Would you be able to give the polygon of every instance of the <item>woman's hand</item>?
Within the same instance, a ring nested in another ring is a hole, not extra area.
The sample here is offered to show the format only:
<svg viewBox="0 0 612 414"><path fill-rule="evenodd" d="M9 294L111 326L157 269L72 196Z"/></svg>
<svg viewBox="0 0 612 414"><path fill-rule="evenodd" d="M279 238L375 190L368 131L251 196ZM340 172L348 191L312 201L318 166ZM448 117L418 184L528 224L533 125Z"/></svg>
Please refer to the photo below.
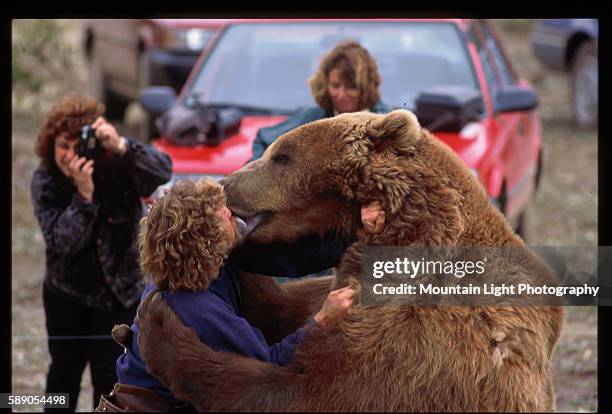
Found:
<svg viewBox="0 0 612 414"><path fill-rule="evenodd" d="M329 329L336 325L339 321L347 315L352 307L354 299L356 295L356 291L349 287L345 287L340 289L332 291L329 293L319 312L313 317L321 329Z"/></svg>
<svg viewBox="0 0 612 414"><path fill-rule="evenodd" d="M385 212L380 201L375 200L361 207L361 219L363 228L358 230L357 234L360 239L370 234L376 234L380 233L384 230L385 220Z"/></svg>
<svg viewBox="0 0 612 414"><path fill-rule="evenodd" d="M94 189L93 176L92 178L93 170L94 160L88 160L84 157L76 157L69 163L68 167L70 174L77 188L78 193L88 202L92 202Z"/></svg>
<svg viewBox="0 0 612 414"><path fill-rule="evenodd" d="M106 121L103 117L98 117L92 125L96 132L96 136L99 140L102 146L106 149L123 156L127 149L125 139L119 135L114 126Z"/></svg>

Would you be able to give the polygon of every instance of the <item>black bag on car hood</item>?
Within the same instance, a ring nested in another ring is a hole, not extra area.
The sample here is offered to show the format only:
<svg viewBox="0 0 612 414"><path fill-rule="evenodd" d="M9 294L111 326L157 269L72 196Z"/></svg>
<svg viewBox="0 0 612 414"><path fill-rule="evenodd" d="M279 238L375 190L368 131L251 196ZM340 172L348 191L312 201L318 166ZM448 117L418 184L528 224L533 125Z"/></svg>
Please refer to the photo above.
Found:
<svg viewBox="0 0 612 414"><path fill-rule="evenodd" d="M216 146L220 144L223 140L236 133L239 129L243 113L240 109L234 108L227 108L221 109L202 107L190 108L180 104L175 106L159 117L156 121L156 126L161 133L171 144L181 146L207 145Z"/></svg>

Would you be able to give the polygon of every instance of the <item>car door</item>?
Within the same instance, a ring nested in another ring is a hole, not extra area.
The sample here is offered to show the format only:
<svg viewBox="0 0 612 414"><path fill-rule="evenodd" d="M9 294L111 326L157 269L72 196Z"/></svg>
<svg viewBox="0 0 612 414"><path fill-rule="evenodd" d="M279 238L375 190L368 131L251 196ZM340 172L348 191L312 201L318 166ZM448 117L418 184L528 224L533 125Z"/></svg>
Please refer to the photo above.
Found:
<svg viewBox="0 0 612 414"><path fill-rule="evenodd" d="M473 26L475 35L479 38L479 53L487 78L493 110L490 128L494 143L498 165L503 177L502 192L500 196L500 207L511 222L515 221L533 193L540 149L539 126L537 119L537 110L506 112L498 112L498 94L509 86L530 86L526 81L517 77L508 61L498 40L486 22L478 20Z"/></svg>

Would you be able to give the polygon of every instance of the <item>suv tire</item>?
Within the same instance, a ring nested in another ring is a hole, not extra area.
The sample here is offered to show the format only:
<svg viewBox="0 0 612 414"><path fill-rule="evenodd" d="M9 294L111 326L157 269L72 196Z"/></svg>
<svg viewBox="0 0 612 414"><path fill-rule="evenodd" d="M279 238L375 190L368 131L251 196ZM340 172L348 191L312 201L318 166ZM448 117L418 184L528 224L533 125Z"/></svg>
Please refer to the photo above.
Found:
<svg viewBox="0 0 612 414"><path fill-rule="evenodd" d="M581 127L586 128L594 128L597 126L598 114L598 60L597 47L594 41L586 41L581 44L578 49L573 60L571 68L571 79L570 77L572 111L577 124Z"/></svg>

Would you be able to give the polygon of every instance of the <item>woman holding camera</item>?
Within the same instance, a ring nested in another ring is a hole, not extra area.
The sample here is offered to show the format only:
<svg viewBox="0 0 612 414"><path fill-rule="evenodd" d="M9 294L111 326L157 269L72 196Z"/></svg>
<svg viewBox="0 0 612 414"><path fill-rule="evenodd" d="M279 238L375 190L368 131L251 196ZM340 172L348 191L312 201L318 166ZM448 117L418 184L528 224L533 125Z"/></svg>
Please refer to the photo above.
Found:
<svg viewBox="0 0 612 414"><path fill-rule="evenodd" d="M109 335L114 324L130 323L134 318L143 286L137 260L138 254L135 243L139 222L144 212L141 197L148 197L158 186L170 180L172 168L170 158L149 145L120 136L114 127L103 118L104 106L91 99L75 94L68 94L50 110L38 137L36 153L42 162L33 175L31 190L34 208L45 242L46 262L43 299L51 360L47 377L46 393L69 393L70 411L75 410L80 388L81 375L88 361L91 370L95 407L101 394L111 389L116 381L115 362L121 352ZM86 147L80 145L82 128L88 125L93 128L98 151L86 151Z"/></svg>

